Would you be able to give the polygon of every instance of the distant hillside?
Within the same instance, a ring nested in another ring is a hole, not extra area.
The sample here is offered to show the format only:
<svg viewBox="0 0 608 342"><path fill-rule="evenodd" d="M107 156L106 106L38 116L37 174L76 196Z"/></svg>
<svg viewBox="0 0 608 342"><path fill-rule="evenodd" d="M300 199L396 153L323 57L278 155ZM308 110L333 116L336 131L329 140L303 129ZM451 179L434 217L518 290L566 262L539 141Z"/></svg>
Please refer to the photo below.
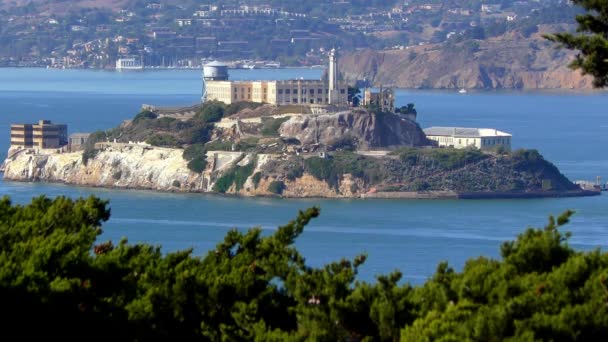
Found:
<svg viewBox="0 0 608 342"><path fill-rule="evenodd" d="M569 69L567 65L573 59L574 53L563 49L556 49L552 43L546 41L538 34L526 39L515 33L510 33L499 37L482 40L469 40L453 44L438 44L412 47L402 50L380 51L365 50L343 56L340 65L343 76L349 80L367 79L375 85L393 86L407 88L471 88L494 89L509 88L522 89L544 89L561 88L588 89L592 87L591 79Z"/></svg>
<svg viewBox="0 0 608 342"><path fill-rule="evenodd" d="M0 9L7 9L11 8L24 7L28 5L34 5L39 6L43 11L47 11L52 14L58 14L67 12L68 10L82 8L102 8L116 10L124 7L134 2L134 0L0 0Z"/></svg>

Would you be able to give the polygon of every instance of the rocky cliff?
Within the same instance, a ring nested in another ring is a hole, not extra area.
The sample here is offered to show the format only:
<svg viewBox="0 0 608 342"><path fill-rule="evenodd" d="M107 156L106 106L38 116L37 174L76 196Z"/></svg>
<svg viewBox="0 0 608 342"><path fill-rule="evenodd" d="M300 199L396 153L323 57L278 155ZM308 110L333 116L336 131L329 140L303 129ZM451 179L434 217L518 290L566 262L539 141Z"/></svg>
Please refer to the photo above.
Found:
<svg viewBox="0 0 608 342"><path fill-rule="evenodd" d="M406 198L449 198L557 196L577 196L593 194L582 191L565 177L552 165L535 152L522 152L499 156L477 152L427 151L411 149L380 157L369 157L350 152L335 153L329 158L320 158L313 154L303 155L258 154L254 153L215 151L207 152L207 168L200 173L190 171L182 155L184 150L125 144L105 143L98 145L99 152L85 164L81 152L54 154L17 153L7 160L4 178L8 180L60 182L77 185L187 192L215 192L248 196L320 197L335 198L345 197Z"/></svg>
<svg viewBox="0 0 608 342"><path fill-rule="evenodd" d="M406 146L410 147L432 145L416 122L406 119L394 114L380 114L364 111L346 111L340 113L310 116L295 116L280 125L279 133L282 138L294 138L298 140L304 145L318 144L330 146L335 145L339 139L353 139L356 146L361 150L365 150L377 148L389 148L395 146Z"/></svg>
<svg viewBox="0 0 608 342"><path fill-rule="evenodd" d="M567 66L573 58L574 52L557 48L540 37L525 38L508 35L492 39L468 41L452 44L417 46L402 50L380 51L367 50L345 55L340 61L340 70L343 76L350 81L365 79L377 86L391 86L403 88L445 88L449 89L468 88L491 89L551 89L555 88L578 89L592 89L592 79L587 76L582 76L580 72L571 70Z"/></svg>

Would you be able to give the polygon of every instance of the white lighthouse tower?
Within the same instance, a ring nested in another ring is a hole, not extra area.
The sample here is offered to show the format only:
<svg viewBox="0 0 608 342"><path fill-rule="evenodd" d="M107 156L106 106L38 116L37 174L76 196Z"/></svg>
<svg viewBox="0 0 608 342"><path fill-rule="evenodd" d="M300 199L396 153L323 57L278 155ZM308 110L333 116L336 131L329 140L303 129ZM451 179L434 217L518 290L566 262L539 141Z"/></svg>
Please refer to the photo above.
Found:
<svg viewBox="0 0 608 342"><path fill-rule="evenodd" d="M339 102L338 76L338 73L336 57L336 53L335 49L332 49L329 54L329 59L328 82L328 92L329 104L338 104Z"/></svg>

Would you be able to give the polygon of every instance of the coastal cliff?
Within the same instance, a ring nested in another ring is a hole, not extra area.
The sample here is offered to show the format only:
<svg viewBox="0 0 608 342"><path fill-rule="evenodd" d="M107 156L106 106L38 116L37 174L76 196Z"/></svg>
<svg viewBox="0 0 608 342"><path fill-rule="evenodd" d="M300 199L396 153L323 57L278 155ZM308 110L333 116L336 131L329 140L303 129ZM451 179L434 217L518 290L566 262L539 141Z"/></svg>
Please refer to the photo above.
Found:
<svg viewBox="0 0 608 342"><path fill-rule="evenodd" d="M367 50L345 55L340 61L341 74L348 80L352 81L365 79L375 86L390 86L402 88L422 88L457 89L462 88L497 89L592 89L592 79L566 67L574 57L574 52L559 49L539 36L531 38L514 37L510 34L492 39L467 41L450 45L440 44L420 46L413 46L403 50L379 51Z"/></svg>
<svg viewBox="0 0 608 342"><path fill-rule="evenodd" d="M443 151L435 152L407 149L385 156L371 157L349 152L336 153L331 158L321 158L314 155L285 157L285 155L219 151L207 151L207 165L203 172L194 172L188 169L186 161L182 158L183 150L129 144L105 143L99 145L99 152L85 164L81 152L48 154L18 153L6 161L5 180L59 182L76 185L183 192L208 192L245 196L322 197L327 198L459 198L577 196L590 195L573 184L552 165L534 151L519 152L507 155L497 155L468 152L451 159Z"/></svg>

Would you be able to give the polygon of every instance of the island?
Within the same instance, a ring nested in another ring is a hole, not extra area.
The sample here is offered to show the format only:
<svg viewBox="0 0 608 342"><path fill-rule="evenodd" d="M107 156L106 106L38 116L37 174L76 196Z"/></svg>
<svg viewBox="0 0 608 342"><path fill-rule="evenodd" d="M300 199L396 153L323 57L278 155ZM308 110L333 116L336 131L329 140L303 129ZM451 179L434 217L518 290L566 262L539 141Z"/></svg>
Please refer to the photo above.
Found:
<svg viewBox="0 0 608 342"><path fill-rule="evenodd" d="M80 139L60 148L11 148L4 166L4 180L57 182L86 186L183 192L218 193L245 196L260 196L348 198L517 198L595 195L599 192L584 190L561 174L557 168L534 150L517 150L512 152L502 146L492 149L439 147L437 142L428 138L416 122L413 106L400 108L391 113L372 106L327 113L312 113L309 105L278 106L248 102L238 102L228 105L213 100L199 106L178 109L146 107L132 119L111 130L95 132L89 135L75 134L70 139ZM45 127L44 132L54 132Z"/></svg>

